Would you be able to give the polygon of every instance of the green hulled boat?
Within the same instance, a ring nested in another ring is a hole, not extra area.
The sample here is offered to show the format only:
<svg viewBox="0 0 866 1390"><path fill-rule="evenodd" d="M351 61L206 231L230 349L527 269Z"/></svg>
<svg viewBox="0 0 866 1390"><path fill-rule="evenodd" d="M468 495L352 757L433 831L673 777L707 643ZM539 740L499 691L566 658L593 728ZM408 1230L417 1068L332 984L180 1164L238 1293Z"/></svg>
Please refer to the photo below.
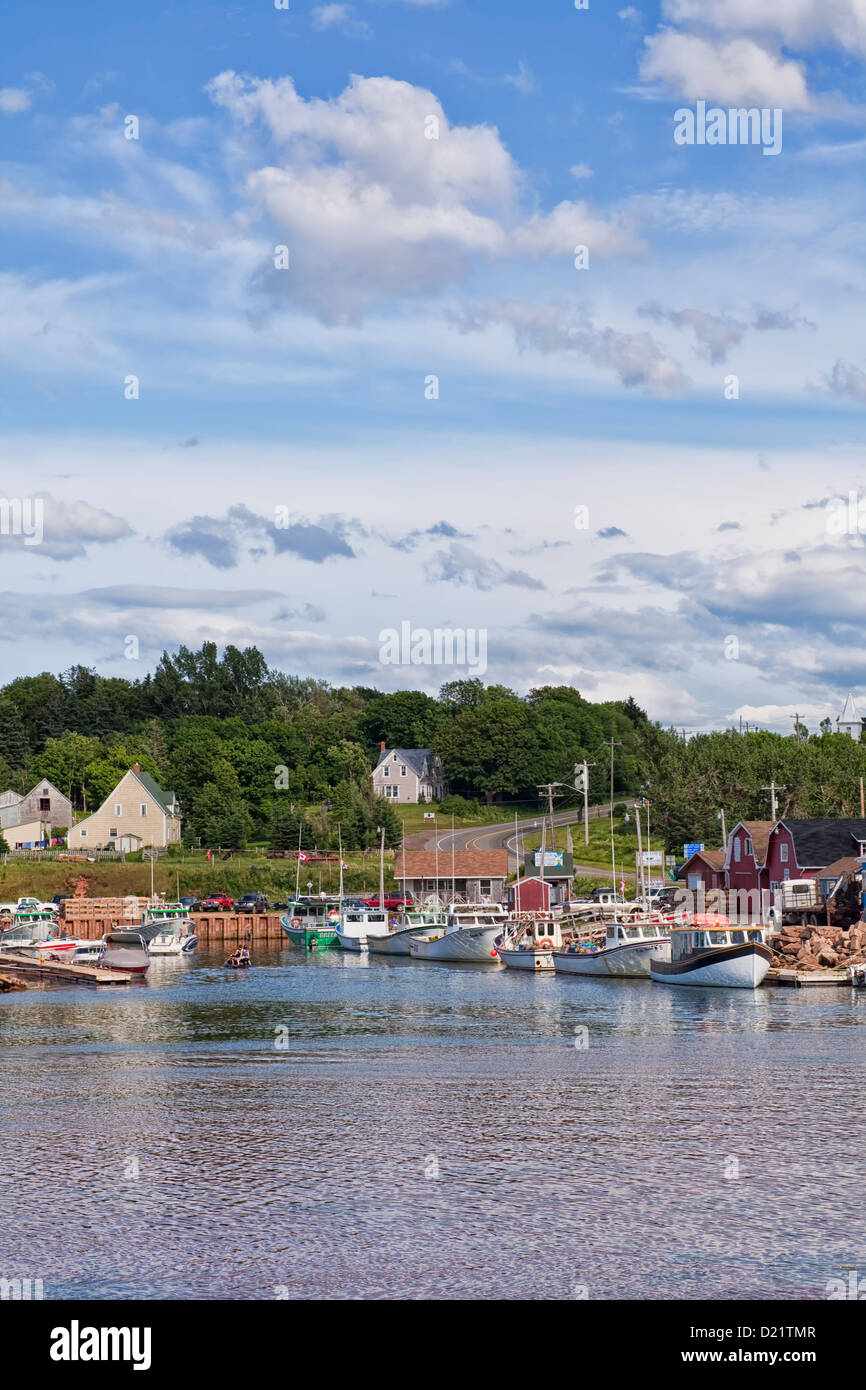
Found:
<svg viewBox="0 0 866 1390"><path fill-rule="evenodd" d="M300 901L289 902L287 911L280 919L282 929L291 942L305 950L335 949L339 947L337 931L340 921L340 910L334 902Z"/></svg>

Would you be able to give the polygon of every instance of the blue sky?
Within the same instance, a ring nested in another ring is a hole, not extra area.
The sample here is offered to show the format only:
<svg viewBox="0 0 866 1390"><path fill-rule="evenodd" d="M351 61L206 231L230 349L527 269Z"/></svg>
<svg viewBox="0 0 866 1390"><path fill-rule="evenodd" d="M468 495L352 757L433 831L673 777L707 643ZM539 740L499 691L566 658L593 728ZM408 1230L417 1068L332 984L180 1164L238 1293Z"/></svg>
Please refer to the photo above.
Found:
<svg viewBox="0 0 866 1390"><path fill-rule="evenodd" d="M105 672L140 675L177 642L257 642L275 665L335 681L435 689L460 669L381 664L379 632L400 624L486 630L489 678L523 690L541 682L572 683L593 699L633 694L657 718L700 729L743 716L771 728L836 715L849 686L865 701L861 531L830 529L828 500L862 494L866 355L862 342L866 13L862 0L666 0L660 5L436 3L301 3L284 12L263 1L245 5L6 4L0 50L0 423L3 497L44 499L43 543L0 533L6 623L3 676L83 662ZM782 151L768 158L757 145L677 146L673 113L697 103L782 110ZM575 269L575 246L589 247L588 268ZM289 269L274 266L275 247L286 245Z"/></svg>

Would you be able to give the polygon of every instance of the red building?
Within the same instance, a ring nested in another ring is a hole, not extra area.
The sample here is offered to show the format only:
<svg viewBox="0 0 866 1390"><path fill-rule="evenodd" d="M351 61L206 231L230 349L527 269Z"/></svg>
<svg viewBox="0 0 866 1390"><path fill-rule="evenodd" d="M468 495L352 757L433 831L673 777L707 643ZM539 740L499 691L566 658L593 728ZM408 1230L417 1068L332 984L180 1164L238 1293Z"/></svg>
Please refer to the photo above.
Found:
<svg viewBox="0 0 866 1390"><path fill-rule="evenodd" d="M552 906L563 899L556 885L547 879L543 880L539 877L531 876L523 878L508 885L507 890L507 904L509 911L550 911Z"/></svg>
<svg viewBox="0 0 866 1390"><path fill-rule="evenodd" d="M684 881L689 889L694 891L702 887L707 890L725 887L725 866L726 854L725 850L701 850L696 852L683 864L678 872L678 878Z"/></svg>
<svg viewBox="0 0 866 1390"><path fill-rule="evenodd" d="M730 832L724 866L724 883L727 888L751 893L769 886L764 873L764 869L770 836L775 822L767 821L740 821Z"/></svg>
<svg viewBox="0 0 866 1390"><path fill-rule="evenodd" d="M863 857L866 850L866 819L852 818L790 819L778 822L762 821L739 822L730 833L724 865L724 886L733 890L749 892L767 890L772 894L782 880L815 877L828 863L844 857Z"/></svg>

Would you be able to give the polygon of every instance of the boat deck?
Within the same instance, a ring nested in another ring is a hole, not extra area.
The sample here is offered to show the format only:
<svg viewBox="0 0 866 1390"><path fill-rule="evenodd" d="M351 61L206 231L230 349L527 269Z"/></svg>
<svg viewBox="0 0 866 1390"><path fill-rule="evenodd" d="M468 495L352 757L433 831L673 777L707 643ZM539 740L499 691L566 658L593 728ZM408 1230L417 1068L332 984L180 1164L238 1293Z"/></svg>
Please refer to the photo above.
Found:
<svg viewBox="0 0 866 1390"><path fill-rule="evenodd" d="M103 969L93 966L75 965L70 962L42 960L38 957L28 957L10 952L0 952L0 969L18 974L33 976L43 979L67 982L99 985L104 984L126 984L132 980L132 975L126 972Z"/></svg>

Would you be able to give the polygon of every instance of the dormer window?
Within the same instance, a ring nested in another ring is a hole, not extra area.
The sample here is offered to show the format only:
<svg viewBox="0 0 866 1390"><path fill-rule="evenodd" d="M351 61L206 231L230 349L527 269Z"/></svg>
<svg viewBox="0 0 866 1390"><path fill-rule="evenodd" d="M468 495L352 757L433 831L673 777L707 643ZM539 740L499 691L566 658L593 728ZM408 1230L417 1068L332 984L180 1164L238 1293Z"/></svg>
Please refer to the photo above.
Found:
<svg viewBox="0 0 866 1390"><path fill-rule="evenodd" d="M753 844L751 839L748 836L745 840L745 844L744 847L746 855L753 855Z"/></svg>

